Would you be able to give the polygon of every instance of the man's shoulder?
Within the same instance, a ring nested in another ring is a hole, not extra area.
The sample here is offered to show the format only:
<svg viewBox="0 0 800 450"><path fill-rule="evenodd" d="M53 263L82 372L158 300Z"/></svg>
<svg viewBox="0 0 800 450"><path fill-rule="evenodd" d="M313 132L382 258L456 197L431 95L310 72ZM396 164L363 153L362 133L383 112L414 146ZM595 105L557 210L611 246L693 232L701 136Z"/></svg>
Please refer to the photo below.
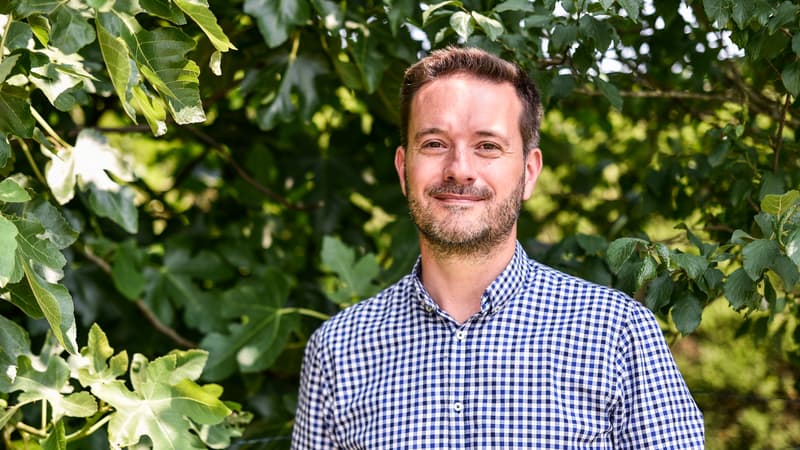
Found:
<svg viewBox="0 0 800 450"><path fill-rule="evenodd" d="M371 297L362 300L338 312L320 326L315 333L318 339L345 339L357 336L362 336L366 333L383 325L388 320L396 320L401 309L407 306L413 287L411 275L407 275Z"/></svg>
<svg viewBox="0 0 800 450"><path fill-rule="evenodd" d="M555 303L570 309L582 309L601 310L618 315L627 315L641 309L647 309L644 305L627 294L617 289L584 279L538 262L534 260L529 260L533 268L529 292L540 299L547 299Z"/></svg>

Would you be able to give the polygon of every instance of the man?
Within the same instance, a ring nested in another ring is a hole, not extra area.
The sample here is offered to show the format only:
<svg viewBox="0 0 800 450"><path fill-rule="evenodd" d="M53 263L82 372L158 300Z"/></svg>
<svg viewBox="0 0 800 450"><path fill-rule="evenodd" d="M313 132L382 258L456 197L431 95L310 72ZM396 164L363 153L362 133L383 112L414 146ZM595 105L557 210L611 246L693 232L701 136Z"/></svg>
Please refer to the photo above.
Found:
<svg viewBox="0 0 800 450"><path fill-rule="evenodd" d="M704 447L703 419L676 367L652 313L622 293L569 276L529 259L515 237L520 204L530 197L543 163L538 143L541 106L536 89L521 68L477 49L450 48L432 53L407 70L401 94L402 145L396 150L395 163L402 189L419 232L421 256L411 273L377 295L337 314L312 335L306 351L292 445L294 449L697 449Z"/></svg>

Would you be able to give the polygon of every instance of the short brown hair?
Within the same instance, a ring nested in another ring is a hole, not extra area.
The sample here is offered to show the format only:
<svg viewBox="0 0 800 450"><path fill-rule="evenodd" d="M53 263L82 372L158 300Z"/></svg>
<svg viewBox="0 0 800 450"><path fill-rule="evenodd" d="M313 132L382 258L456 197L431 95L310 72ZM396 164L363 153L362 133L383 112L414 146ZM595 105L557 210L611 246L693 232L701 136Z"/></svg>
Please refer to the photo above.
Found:
<svg viewBox="0 0 800 450"><path fill-rule="evenodd" d="M498 83L509 82L514 86L523 108L519 123L523 144L523 152L526 157L530 150L539 145L539 131L542 115L542 108L539 94L533 82L521 67L478 48L462 48L453 46L435 51L411 66L406 70L401 88L400 97L401 116L400 121L401 145L406 147L408 143L408 133L411 105L416 92L426 84L439 78L459 73L471 75L480 79Z"/></svg>

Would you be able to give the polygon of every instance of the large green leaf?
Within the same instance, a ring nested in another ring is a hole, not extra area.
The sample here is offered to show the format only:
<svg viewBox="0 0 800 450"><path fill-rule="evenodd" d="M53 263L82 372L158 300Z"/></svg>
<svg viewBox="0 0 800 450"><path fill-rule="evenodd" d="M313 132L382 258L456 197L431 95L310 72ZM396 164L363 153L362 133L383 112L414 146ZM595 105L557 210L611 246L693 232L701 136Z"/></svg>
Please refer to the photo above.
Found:
<svg viewBox="0 0 800 450"><path fill-rule="evenodd" d="M33 14L43 14L45 15L49 14L57 8L62 2L58 0L11 0L14 15L21 18L25 18Z"/></svg>
<svg viewBox="0 0 800 450"><path fill-rule="evenodd" d="M77 240L79 233L66 219L60 210L47 201L38 198L26 204L27 212L27 217L31 218L40 223L44 227L44 231L39 237L47 240L51 242L59 249L64 249L70 246Z"/></svg>
<svg viewBox="0 0 800 450"><path fill-rule="evenodd" d="M174 120L179 124L197 123L206 120L199 94L199 68L193 60L187 58L187 54L195 47L195 41L176 28L158 28L152 31L140 29L130 18L120 30L122 37L127 45L143 76L164 99Z"/></svg>
<svg viewBox="0 0 800 450"><path fill-rule="evenodd" d="M152 443L154 450L176 450L205 447L196 435L192 433L193 423L214 424L222 422L232 411L219 398L222 392L221 387L214 385L201 386L194 382L205 363L206 353L199 350L176 351L150 362L142 355L136 354L131 365L132 392L121 380L99 382L92 385L92 393L115 408L108 426L109 441L112 446L124 447L137 444L142 437L147 436Z"/></svg>
<svg viewBox="0 0 800 450"><path fill-rule="evenodd" d="M102 24L100 20L96 20L95 24L97 31L98 43L111 81L121 105L128 116L136 123L136 113L130 101L132 95L131 86L134 81L132 78L133 74L131 61L129 55L129 51L123 39L112 35L108 31Z"/></svg>
<svg viewBox="0 0 800 450"><path fill-rule="evenodd" d="M496 41L505 31L502 23L499 21L493 18L485 16L473 10L471 14L477 24L491 41Z"/></svg>
<svg viewBox="0 0 800 450"><path fill-rule="evenodd" d="M245 0L244 7L244 12L252 16L256 19L261 34L268 46L273 48L279 46L287 40L291 31L297 26L305 23L310 17L310 6L307 0Z"/></svg>
<svg viewBox="0 0 800 450"><path fill-rule="evenodd" d="M275 97L271 103L265 107L260 109L258 121L262 129L270 130L282 122L288 122L294 119L298 108L304 116L310 115L318 101L315 80L317 76L326 72L325 66L319 61L301 55L289 63L285 72L281 78L281 83ZM364 74L367 83L371 83L370 76L371 72Z"/></svg>
<svg viewBox="0 0 800 450"><path fill-rule="evenodd" d="M10 392L11 381L11 373L8 368L16 364L17 358L21 355L31 355L31 342L26 330L16 323L0 315L0 392L5 393ZM2 424L0 420L0 428Z"/></svg>
<svg viewBox="0 0 800 450"><path fill-rule="evenodd" d="M696 281L704 274L710 263L707 259L701 256L684 253L673 253L671 256L671 261L676 265L685 271L689 278Z"/></svg>
<svg viewBox="0 0 800 450"><path fill-rule="evenodd" d="M792 190L781 195L769 194L764 197L761 202L761 208L764 212L778 216L782 216L784 214L791 208L800 203L800 191Z"/></svg>
<svg viewBox="0 0 800 450"><path fill-rule="evenodd" d="M67 450L66 435L65 428L63 420L58 420L55 425L46 438L41 441L42 450Z"/></svg>
<svg viewBox="0 0 800 450"><path fill-rule="evenodd" d="M18 357L16 374L11 387L11 391L23 391L19 394L18 402L22 404L30 403L35 401L44 400L48 402L52 411L52 416L56 420L64 416L75 417L89 417L97 412L97 404L90 392L81 392L70 394L62 393L70 391L68 382L70 373L68 363L59 357L51 356L47 361L47 368L43 371L38 371L33 366L31 360L28 356L23 355Z"/></svg>
<svg viewBox="0 0 800 450"><path fill-rule="evenodd" d="M119 225L126 231L132 234L136 233L138 229L138 210L134 202L135 198L135 193L132 188L125 186L116 191L99 189L95 184L90 185L90 192L89 203L92 210L100 217L107 217Z"/></svg>
<svg viewBox="0 0 800 450"><path fill-rule="evenodd" d="M114 349L110 346L107 336L96 323L90 327L87 345L80 350L80 354L70 359L71 369L76 372L77 378L84 387L89 387L95 385L100 385L113 382L128 371L128 359L127 352L123 351L114 356Z"/></svg>
<svg viewBox="0 0 800 450"><path fill-rule="evenodd" d="M647 242L641 239L635 238L621 238L613 241L609 246L607 250L607 258L610 268L615 274L620 272L623 266L633 255L637 251L639 247L647 244Z"/></svg>
<svg viewBox="0 0 800 450"><path fill-rule="evenodd" d="M283 273L271 268L265 273L260 284L245 282L225 294L223 314L227 317L242 318L242 322L229 325L229 334L210 333L201 341L201 347L209 350L209 359L204 378L211 380L223 379L235 371L237 367L244 373L251 373L267 369L272 365L283 350L290 333L297 325L296 317L285 312L282 308L287 299L290 283Z"/></svg>
<svg viewBox="0 0 800 450"><path fill-rule="evenodd" d="M474 30L474 20L471 15L463 11L455 11L450 17L450 25L459 37L466 40L470 37Z"/></svg>
<svg viewBox="0 0 800 450"><path fill-rule="evenodd" d="M22 261L22 266L29 286L35 297L37 302L49 324L52 332L55 337L68 352L73 354L77 353L76 328L73 303L70 293L63 285L51 283L40 276L26 261Z"/></svg>
<svg viewBox="0 0 800 450"><path fill-rule="evenodd" d="M758 294L757 287L755 283L743 268L740 268L729 275L724 287L724 294L734 309L740 309L746 307L756 307L760 298Z"/></svg>

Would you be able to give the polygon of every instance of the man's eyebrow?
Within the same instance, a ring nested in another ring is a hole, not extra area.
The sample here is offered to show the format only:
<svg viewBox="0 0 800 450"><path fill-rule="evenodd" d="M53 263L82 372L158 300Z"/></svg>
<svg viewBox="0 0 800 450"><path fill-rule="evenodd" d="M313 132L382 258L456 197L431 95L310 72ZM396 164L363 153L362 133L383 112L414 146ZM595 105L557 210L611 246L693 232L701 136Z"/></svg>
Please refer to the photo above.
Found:
<svg viewBox="0 0 800 450"><path fill-rule="evenodd" d="M510 142L504 135L494 132L490 130L478 130L475 134L482 137L488 137L493 138L499 140L502 144L506 146L510 146Z"/></svg>
<svg viewBox="0 0 800 450"><path fill-rule="evenodd" d="M443 130L439 128L435 127L428 127L430 128L426 128L419 131L414 134L414 140L418 140L425 136L433 134L439 134L443 133Z"/></svg>

